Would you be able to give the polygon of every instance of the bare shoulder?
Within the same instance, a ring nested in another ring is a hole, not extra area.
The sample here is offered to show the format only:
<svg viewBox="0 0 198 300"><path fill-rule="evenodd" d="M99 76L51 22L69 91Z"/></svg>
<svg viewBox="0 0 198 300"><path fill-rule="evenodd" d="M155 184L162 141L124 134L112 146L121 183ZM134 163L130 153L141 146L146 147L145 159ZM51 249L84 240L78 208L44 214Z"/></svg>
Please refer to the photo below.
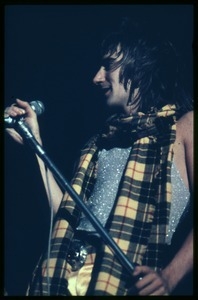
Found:
<svg viewBox="0 0 198 300"><path fill-rule="evenodd" d="M176 139L174 145L173 152L174 150L174 160L182 178L187 188L191 188L192 190L193 174L193 164L194 166L193 159L193 111L190 111L182 116L178 121L176 124Z"/></svg>
<svg viewBox="0 0 198 300"><path fill-rule="evenodd" d="M193 137L193 122L194 116L193 111L189 111L180 118L177 123L177 134L180 139L184 141L183 142L187 141Z"/></svg>
<svg viewBox="0 0 198 300"><path fill-rule="evenodd" d="M178 120L178 124L185 125L183 126L187 125L192 126L193 122L193 111L190 111L186 113Z"/></svg>

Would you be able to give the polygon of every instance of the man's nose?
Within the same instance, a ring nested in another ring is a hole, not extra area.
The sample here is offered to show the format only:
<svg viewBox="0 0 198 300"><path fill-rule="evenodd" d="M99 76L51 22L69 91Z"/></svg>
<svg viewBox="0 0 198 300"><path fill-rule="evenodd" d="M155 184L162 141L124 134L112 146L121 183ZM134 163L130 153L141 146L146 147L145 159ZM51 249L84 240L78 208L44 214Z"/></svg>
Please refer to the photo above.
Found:
<svg viewBox="0 0 198 300"><path fill-rule="evenodd" d="M105 81L105 71L104 67L101 67L98 71L93 79L93 83L96 84L96 85L101 83Z"/></svg>

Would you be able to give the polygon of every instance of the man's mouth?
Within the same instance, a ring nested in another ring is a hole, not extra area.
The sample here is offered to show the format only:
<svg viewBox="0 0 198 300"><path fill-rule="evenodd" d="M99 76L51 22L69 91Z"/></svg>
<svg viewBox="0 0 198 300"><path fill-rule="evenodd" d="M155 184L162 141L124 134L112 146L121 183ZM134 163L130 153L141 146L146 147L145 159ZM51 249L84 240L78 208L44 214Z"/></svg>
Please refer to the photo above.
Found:
<svg viewBox="0 0 198 300"><path fill-rule="evenodd" d="M109 96L109 93L110 95L112 88L111 90L111 86L107 87L102 87L102 92L103 92L105 96Z"/></svg>

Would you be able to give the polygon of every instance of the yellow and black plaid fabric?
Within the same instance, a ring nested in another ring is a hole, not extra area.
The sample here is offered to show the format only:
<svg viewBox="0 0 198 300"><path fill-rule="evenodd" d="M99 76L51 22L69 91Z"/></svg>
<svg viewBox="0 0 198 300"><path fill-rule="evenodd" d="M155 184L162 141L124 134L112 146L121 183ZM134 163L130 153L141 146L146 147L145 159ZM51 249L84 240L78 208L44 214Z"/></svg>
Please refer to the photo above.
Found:
<svg viewBox="0 0 198 300"><path fill-rule="evenodd" d="M156 269L162 267L161 257L165 243L165 237L167 229L171 199L171 167L176 130L175 120L176 112L174 106L167 105L157 112L152 112L146 115L139 113L128 118L112 118L109 122L110 131L98 135L92 138L82 151L74 178L71 183L76 192L80 195L83 201L88 201L97 176L97 157L99 149L109 144L118 145L123 135L132 148L120 185L114 207L106 226L107 231L131 261L138 264L145 264ZM29 295L48 295L48 286L50 290L50 295L69 295L67 287L67 267L66 256L79 216L79 212L75 203L66 192L57 214L52 237L50 258L47 262L47 253L42 257L35 271L32 283L29 290ZM97 257L87 295L127 295L127 283L129 279L127 272L121 265L108 246L103 244Z"/></svg>

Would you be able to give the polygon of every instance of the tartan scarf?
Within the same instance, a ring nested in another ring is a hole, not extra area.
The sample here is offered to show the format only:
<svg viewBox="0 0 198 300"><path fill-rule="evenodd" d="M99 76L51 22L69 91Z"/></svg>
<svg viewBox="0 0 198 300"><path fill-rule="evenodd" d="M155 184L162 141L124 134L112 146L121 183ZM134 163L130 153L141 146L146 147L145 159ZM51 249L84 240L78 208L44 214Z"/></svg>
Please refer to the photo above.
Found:
<svg viewBox="0 0 198 300"><path fill-rule="evenodd" d="M82 150L75 174L71 184L83 201L87 202L92 191L97 175L97 165L98 151L104 148L131 146L131 151L121 181L114 206L106 225L106 229L121 249L133 263L148 265L156 270L162 267L161 257L164 249L171 202L171 166L173 154L172 148L175 140L176 130L175 124L177 112L174 105L167 105L158 111L152 111L148 114L138 113L126 118L115 116L109 119L104 131L90 139ZM65 193L55 220L51 243L51 250L48 262L48 275L47 271L47 253L42 257L35 270L32 282L29 291L29 295L47 295L47 280L50 279L50 295L70 296L67 287L67 267L66 256L78 222L80 213L78 207L69 195ZM101 248L96 258L87 295L127 295L127 284L132 280L107 245L102 243Z"/></svg>

